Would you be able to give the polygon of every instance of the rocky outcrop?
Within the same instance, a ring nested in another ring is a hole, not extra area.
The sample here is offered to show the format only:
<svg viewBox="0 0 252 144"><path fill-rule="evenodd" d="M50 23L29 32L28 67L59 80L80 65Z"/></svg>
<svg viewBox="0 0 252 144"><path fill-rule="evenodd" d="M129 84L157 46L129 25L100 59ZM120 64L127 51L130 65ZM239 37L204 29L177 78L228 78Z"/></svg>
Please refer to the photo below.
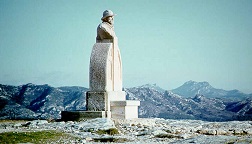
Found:
<svg viewBox="0 0 252 144"><path fill-rule="evenodd" d="M12 121L0 122L0 134L6 132L14 132L53 130L55 130L63 132L79 138L78 140L74 141L69 141L65 140L65 143L83 143L90 142L94 143L99 142L116 142L122 141L126 143L173 143L237 143L241 142L246 143L252 143L252 121L247 121L239 122L241 121L219 122L209 122L197 120L179 120L151 119L142 119L120 120L115 120L100 118L78 122L49 122L45 120L23 121L22 122L16 121Z"/></svg>

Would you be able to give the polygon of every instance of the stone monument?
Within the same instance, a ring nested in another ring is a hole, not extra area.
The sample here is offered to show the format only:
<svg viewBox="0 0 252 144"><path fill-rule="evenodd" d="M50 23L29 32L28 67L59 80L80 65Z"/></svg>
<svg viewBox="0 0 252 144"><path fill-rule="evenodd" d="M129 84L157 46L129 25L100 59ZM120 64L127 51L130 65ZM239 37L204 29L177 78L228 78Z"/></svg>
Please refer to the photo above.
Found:
<svg viewBox="0 0 252 144"><path fill-rule="evenodd" d="M122 91L122 64L120 52L118 45L118 40L114 31L114 18L115 14L110 10L105 10L101 19L102 23L98 25L97 29L97 33L96 42L93 47L90 59L89 74L89 90L86 94L86 107L87 111L78 112L62 112L62 119L69 118L69 113L71 113L80 119L93 118L97 117L108 118L116 118L123 119L138 118L138 106L140 105L140 101L126 100L126 95L124 91Z"/></svg>

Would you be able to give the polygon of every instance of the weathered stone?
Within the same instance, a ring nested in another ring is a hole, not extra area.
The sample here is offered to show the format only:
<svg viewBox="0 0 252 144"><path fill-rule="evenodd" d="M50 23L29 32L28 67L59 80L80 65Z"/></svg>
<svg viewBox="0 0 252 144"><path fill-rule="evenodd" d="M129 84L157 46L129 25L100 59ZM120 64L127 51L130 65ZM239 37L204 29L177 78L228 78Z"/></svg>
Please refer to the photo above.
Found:
<svg viewBox="0 0 252 144"><path fill-rule="evenodd" d="M105 111L109 110L108 103L108 96L106 92L87 92L86 96L87 106L87 110L90 111Z"/></svg>
<svg viewBox="0 0 252 144"><path fill-rule="evenodd" d="M105 118L97 118L93 119L88 119L90 120L80 122L79 124L74 126L76 129L84 131L89 132L100 130L107 130L113 128L115 128L114 122L112 120Z"/></svg>
<svg viewBox="0 0 252 144"><path fill-rule="evenodd" d="M137 128L137 131L144 131L146 129L142 128Z"/></svg>
<svg viewBox="0 0 252 144"><path fill-rule="evenodd" d="M150 134L150 132L148 131L138 131L140 132L136 132L135 135L138 136L142 136Z"/></svg>
<svg viewBox="0 0 252 144"><path fill-rule="evenodd" d="M13 127L18 127L22 126L22 123L18 123L13 125L15 126Z"/></svg>
<svg viewBox="0 0 252 144"><path fill-rule="evenodd" d="M162 130L156 130L151 133L154 135L154 136L162 134L166 134L168 133Z"/></svg>
<svg viewBox="0 0 252 144"><path fill-rule="evenodd" d="M192 135L190 134L184 133L186 134L180 134L179 136L184 139L187 139L192 137Z"/></svg>
<svg viewBox="0 0 252 144"><path fill-rule="evenodd" d="M100 117L101 118L105 118L106 116L106 115L105 111L62 111L61 114L61 120L66 121L77 121L89 119Z"/></svg>
<svg viewBox="0 0 252 144"><path fill-rule="evenodd" d="M94 140L90 137L85 138L86 141L88 142Z"/></svg>
<svg viewBox="0 0 252 144"><path fill-rule="evenodd" d="M217 131L216 129L216 134L219 135L226 135L228 133L226 131L222 129L218 129Z"/></svg>
<svg viewBox="0 0 252 144"><path fill-rule="evenodd" d="M235 129L234 131L234 135L244 135L245 134L243 130L241 129Z"/></svg>
<svg viewBox="0 0 252 144"><path fill-rule="evenodd" d="M48 121L46 120L33 120L32 122L31 120L30 126L36 126L41 125L48 124Z"/></svg>
<svg viewBox="0 0 252 144"><path fill-rule="evenodd" d="M203 129L195 131L200 134L211 135L216 135L217 133L218 132L214 129Z"/></svg>
<svg viewBox="0 0 252 144"><path fill-rule="evenodd" d="M91 55L90 62L90 73L89 71L90 77L90 91L122 91L122 65L120 52L117 43L117 39L113 39L115 43L98 43L94 44Z"/></svg>
<svg viewBox="0 0 252 144"><path fill-rule="evenodd" d="M216 130L212 129L209 129L206 134L209 135L216 135L217 134Z"/></svg>
<svg viewBox="0 0 252 144"><path fill-rule="evenodd" d="M249 128L245 130L248 135L252 135L252 128Z"/></svg>

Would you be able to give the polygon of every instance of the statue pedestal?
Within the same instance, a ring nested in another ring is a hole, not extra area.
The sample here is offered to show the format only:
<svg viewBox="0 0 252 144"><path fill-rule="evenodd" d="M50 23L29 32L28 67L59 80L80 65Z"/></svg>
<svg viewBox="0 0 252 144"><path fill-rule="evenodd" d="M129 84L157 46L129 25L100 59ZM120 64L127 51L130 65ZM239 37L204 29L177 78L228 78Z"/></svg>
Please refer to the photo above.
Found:
<svg viewBox="0 0 252 144"><path fill-rule="evenodd" d="M138 106L140 106L140 101L130 100L126 100L122 101L112 101L110 102L111 110L111 118L118 119L129 119L138 118Z"/></svg>
<svg viewBox="0 0 252 144"><path fill-rule="evenodd" d="M138 106L140 106L140 101L126 100L126 95L124 91L112 91L110 92L87 92L86 96L87 106L87 111L105 111L107 119L108 118L128 119L133 118L138 118Z"/></svg>
<svg viewBox="0 0 252 144"><path fill-rule="evenodd" d="M108 118L111 118L111 113L110 104L111 106L110 102L114 100L125 100L125 92L123 91L119 91L101 92L96 92L90 91L86 93L86 98L87 106L86 104L87 111L93 111L95 112L100 111L104 111L106 115L104 115Z"/></svg>
<svg viewBox="0 0 252 144"><path fill-rule="evenodd" d="M124 91L114 91L110 92L87 92L86 95L87 107L86 105L87 111L62 111L61 115L62 117L61 119L64 121L78 121L95 118L104 118L125 119L129 119L138 118L138 106L140 106L140 101L132 100L125 100L125 96L126 96Z"/></svg>
<svg viewBox="0 0 252 144"><path fill-rule="evenodd" d="M62 111L61 114L61 120L66 121L79 121L88 119L97 118L107 118L105 111Z"/></svg>

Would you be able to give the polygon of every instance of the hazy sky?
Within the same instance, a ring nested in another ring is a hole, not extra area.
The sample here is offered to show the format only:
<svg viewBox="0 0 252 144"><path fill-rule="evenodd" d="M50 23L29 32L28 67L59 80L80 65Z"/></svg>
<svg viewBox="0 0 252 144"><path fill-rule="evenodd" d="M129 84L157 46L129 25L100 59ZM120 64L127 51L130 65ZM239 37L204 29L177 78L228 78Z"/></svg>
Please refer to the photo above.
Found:
<svg viewBox="0 0 252 144"><path fill-rule="evenodd" d="M119 47L121 51L123 66L123 83L124 87L130 87L137 86L149 83L155 83L165 89L169 90L178 87L188 80L201 81L207 81L214 87L228 90L237 89L247 93L252 93L252 0L160 0L142 1L138 0L114 1L74 0L0 0L0 84L7 84L18 85L27 83L44 84L48 84L54 86L68 86L75 85L88 87L89 75L89 60L93 44L95 43L96 31L97 26L101 21L103 10L110 9L118 15L115 18L115 29L119 42Z"/></svg>

